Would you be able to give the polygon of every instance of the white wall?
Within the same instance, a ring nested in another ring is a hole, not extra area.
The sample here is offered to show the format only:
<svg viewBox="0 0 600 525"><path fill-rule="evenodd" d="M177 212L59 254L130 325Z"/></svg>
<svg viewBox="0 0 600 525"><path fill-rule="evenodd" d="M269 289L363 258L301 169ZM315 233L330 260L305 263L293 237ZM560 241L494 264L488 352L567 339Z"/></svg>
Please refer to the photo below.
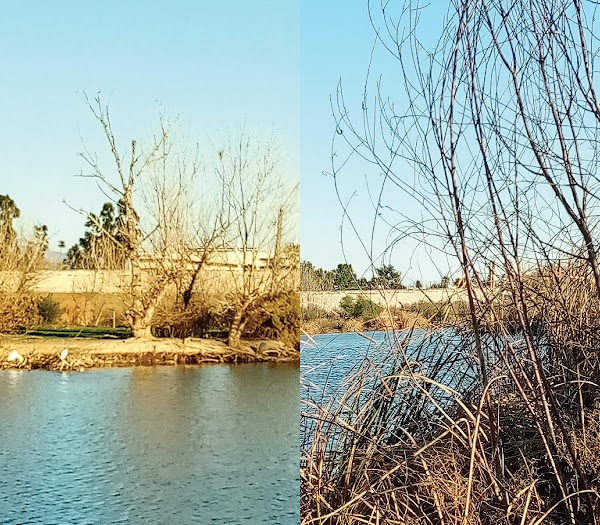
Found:
<svg viewBox="0 0 600 525"><path fill-rule="evenodd" d="M340 301L343 297L348 295L354 297L363 296L383 306L398 307L409 305L422 301L427 301L436 302L448 300L466 299L465 289L443 288L421 290L417 289L401 290L394 290L390 289L384 290L346 291L301 292L301 306L306 307L309 305L313 305L329 311L339 308Z"/></svg>

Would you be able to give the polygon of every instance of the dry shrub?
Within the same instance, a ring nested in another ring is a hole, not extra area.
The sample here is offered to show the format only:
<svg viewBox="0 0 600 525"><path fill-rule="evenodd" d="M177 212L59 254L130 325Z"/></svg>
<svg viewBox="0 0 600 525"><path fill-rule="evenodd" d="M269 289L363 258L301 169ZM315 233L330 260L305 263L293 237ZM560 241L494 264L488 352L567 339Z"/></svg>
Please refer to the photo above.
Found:
<svg viewBox="0 0 600 525"><path fill-rule="evenodd" d="M235 309L217 296L205 294L195 294L187 308L177 296L167 297L159 306L153 318L153 331L157 336L176 337L204 337L212 333L225 334L234 313ZM290 347L298 347L300 338L299 293L292 291L286 291L259 298L248 311L248 319L244 329L244 337L248 338L278 340L283 342Z"/></svg>
<svg viewBox="0 0 600 525"><path fill-rule="evenodd" d="M577 370L582 377L600 378L600 358L596 350L600 345L600 302L597 296L592 273L585 261L574 259L561 264L547 265L528 277L525 282L530 308L535 314L535 321L546 336L552 364L557 367L556 373L560 373L567 380L573 380Z"/></svg>
<svg viewBox="0 0 600 525"><path fill-rule="evenodd" d="M417 312L403 310L399 310L396 314L392 314L385 312L375 320L377 330L390 330L401 329L399 330L418 328L426 328L431 326L430 321Z"/></svg>
<svg viewBox="0 0 600 525"><path fill-rule="evenodd" d="M365 324L364 320L357 318L348 319L343 322L342 327L342 332L362 332L365 328Z"/></svg>
<svg viewBox="0 0 600 525"><path fill-rule="evenodd" d="M455 299L451 301L448 300L436 302L426 300L422 300L404 307L400 310L399 315L403 312L407 317L411 314L423 319L423 322L431 326L453 326L464 323L466 306L463 301Z"/></svg>
<svg viewBox="0 0 600 525"><path fill-rule="evenodd" d="M321 333L325 333L320 331L320 324L319 322L315 320L316 321L301 322L301 330L306 334L312 335Z"/></svg>
<svg viewBox="0 0 600 525"><path fill-rule="evenodd" d="M342 322L338 319L328 318L321 318L306 322L301 322L301 329L306 333L312 335L317 334L330 333L335 332L341 330L342 326Z"/></svg>
<svg viewBox="0 0 600 525"><path fill-rule="evenodd" d="M306 322L311 321L333 317L337 317L337 315L315 304L309 303L309 304L301 308L300 312L301 320Z"/></svg>
<svg viewBox="0 0 600 525"><path fill-rule="evenodd" d="M204 294L195 294L187 307L183 303L178 297L172 296L165 298L159 305L153 317L153 333L160 337L205 337L212 330L221 329L225 322L222 317L220 304L216 302L209 302Z"/></svg>
<svg viewBox="0 0 600 525"><path fill-rule="evenodd" d="M255 309L245 328L245 335L253 338L275 340L281 341L291 348L298 348L300 339L300 297L297 291L289 290L280 292L264 298Z"/></svg>
<svg viewBox="0 0 600 525"><path fill-rule="evenodd" d="M93 323L94 317L94 309L92 304L84 300L74 299L65 303L62 309L61 320L62 324L73 326L88 326Z"/></svg>
<svg viewBox="0 0 600 525"><path fill-rule="evenodd" d="M415 328L424 328L456 326L464 323L465 317L465 304L459 300L434 302L426 300L422 300L415 303L398 308L386 308L375 320L375 328L378 330L392 330L396 329L405 330L409 330Z"/></svg>
<svg viewBox="0 0 600 525"><path fill-rule="evenodd" d="M35 323L37 318L37 308L35 299L30 294L17 292L18 293L6 293L0 294L0 333L12 333L32 327Z"/></svg>
<svg viewBox="0 0 600 525"><path fill-rule="evenodd" d="M124 317L125 305L123 298L117 294L106 294L90 292L83 293L54 293L53 297L58 303L61 311L60 324L67 326L111 326L114 318L116 325L122 325L125 321Z"/></svg>
<svg viewBox="0 0 600 525"><path fill-rule="evenodd" d="M569 523L589 523L590 500L582 485L565 443L549 454L543 441L550 431L535 400L521 396L510 377L496 375L490 387L496 430L503 437L499 447L495 449L484 396L472 367L470 352L472 341L455 331L437 330L427 334L416 347L410 332L381 364L366 361L363 367L326 406L304 399L302 417L304 442L301 463L301 523L324 524L389 523L491 525L521 523ZM586 428L583 434L577 418L579 412L564 410L562 416L581 467L596 488L600 468L597 459L600 452L600 411L585 413ZM564 497L552 471L552 460L559 465L565 478L572 480L568 490L572 507L560 502Z"/></svg>

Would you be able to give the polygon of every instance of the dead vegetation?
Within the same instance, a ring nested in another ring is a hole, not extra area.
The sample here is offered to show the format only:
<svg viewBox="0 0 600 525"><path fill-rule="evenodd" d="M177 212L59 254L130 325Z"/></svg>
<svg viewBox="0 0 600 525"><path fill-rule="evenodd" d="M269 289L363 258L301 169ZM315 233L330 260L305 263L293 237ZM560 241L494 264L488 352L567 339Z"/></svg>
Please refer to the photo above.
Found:
<svg viewBox="0 0 600 525"><path fill-rule="evenodd" d="M437 39L419 23L438 8L409 0L369 6L377 42L400 72L403 97L394 101L384 91L384 79L371 70L365 86L361 117L354 120L339 88L334 104L336 127L331 168L339 186L350 157L367 159L377 168L364 178L385 176L373 210L376 221L390 225L391 236L422 238L431 251L453 259L462 274L467 305L455 321L457 342L446 339L442 346L436 343L448 330L432 328L417 350L402 339L386 368L367 366L339 401L326 407L305 399L301 504L303 524L520 524L600 524L600 479L597 465L600 364L598 356L600 325L600 284L598 226L600 103L595 86L596 60L599 53L597 3L574 1L487 2L460 0L450 3ZM413 197L420 210L411 218L396 203Z"/></svg>
<svg viewBox="0 0 600 525"><path fill-rule="evenodd" d="M385 306L385 301L382 297L380 311L376 316L369 315L346 319L340 313L330 312L326 314L314 308L301 310L302 330L307 334L317 334L333 332L350 332L376 330L407 330L417 328L428 328L444 326L454 326L461 322L466 306L462 300L449 300L437 302L425 299L416 303L402 307Z"/></svg>
<svg viewBox="0 0 600 525"><path fill-rule="evenodd" d="M537 328L533 343L542 356L539 370L526 349L521 333L483 336L489 380L484 390L480 381L473 335L468 319L456 329L440 328L428 332L415 349L413 332L402 332L396 348L382 364L367 363L346 386L347 390L325 407L306 398L303 402L302 430L305 440L301 463L302 486L301 495L302 524L410 523L433 524L594 523L599 511L600 472L597 460L600 449L600 418L595 347L586 352L575 341L594 331L582 309L570 301L584 322L568 331L555 319L573 315L573 310L563 311L555 299L544 306L538 302ZM562 357L568 348L569 361L576 360L572 369ZM544 280L537 280L536 292L544 287ZM541 390L545 379L549 390ZM535 385L537 371L542 379ZM572 352L576 345L582 353Z"/></svg>

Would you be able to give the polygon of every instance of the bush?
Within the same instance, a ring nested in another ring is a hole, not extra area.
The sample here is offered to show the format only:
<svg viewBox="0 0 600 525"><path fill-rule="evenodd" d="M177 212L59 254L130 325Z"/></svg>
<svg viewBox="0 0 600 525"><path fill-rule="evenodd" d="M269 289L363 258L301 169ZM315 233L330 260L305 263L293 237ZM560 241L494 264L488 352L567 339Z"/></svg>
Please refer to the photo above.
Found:
<svg viewBox="0 0 600 525"><path fill-rule="evenodd" d="M352 296L346 295L340 301L340 307L342 311L345 316L350 318L354 317L354 306L355 302Z"/></svg>
<svg viewBox="0 0 600 525"><path fill-rule="evenodd" d="M381 312L382 307L363 296L359 296L355 299L351 296L348 295L343 297L340 302L340 307L344 315L348 318L360 318L371 319L379 316Z"/></svg>
<svg viewBox="0 0 600 525"><path fill-rule="evenodd" d="M61 310L60 304L55 298L50 295L46 296L38 299L37 304L38 313L41 318L42 324L55 324L58 319L62 313L62 308Z"/></svg>
<svg viewBox="0 0 600 525"><path fill-rule="evenodd" d="M287 291L278 293L266 298L257 308L250 320L246 325L245 334L257 338L262 338L281 341L287 345L295 348L299 347L300 333L300 299L298 291Z"/></svg>
<svg viewBox="0 0 600 525"><path fill-rule="evenodd" d="M158 337L175 337L179 338L194 337L205 337L210 333L223 333L225 322L217 312L201 297L194 297L187 308L180 302L171 297L162 301L154 316L152 330L153 334Z"/></svg>
<svg viewBox="0 0 600 525"><path fill-rule="evenodd" d="M37 306L35 301L29 294L16 292L18 293L0 294L0 333L12 333L26 329L34 325L37 314Z"/></svg>

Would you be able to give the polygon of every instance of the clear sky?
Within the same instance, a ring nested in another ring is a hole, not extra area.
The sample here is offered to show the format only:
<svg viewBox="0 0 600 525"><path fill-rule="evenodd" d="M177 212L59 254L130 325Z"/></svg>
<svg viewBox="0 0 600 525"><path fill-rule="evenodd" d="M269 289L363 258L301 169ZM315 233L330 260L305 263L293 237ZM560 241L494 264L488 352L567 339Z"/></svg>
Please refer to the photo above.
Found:
<svg viewBox="0 0 600 525"><path fill-rule="evenodd" d="M63 201L74 207L98 212L105 199L91 180L75 177L85 166L78 155L82 150L82 137L91 151L106 152L106 144L100 140L98 126L84 102L83 91L93 98L99 90L111 110L115 131L124 149L133 138L142 141L150 136L158 119L159 108L169 116L178 117L181 125L198 141L208 141L219 130L245 122L248 129L267 135L274 129L285 156L290 178L299 178L300 108L300 1L236 0L225 2L165 1L125 2L112 0L47 2L43 0L23 2L9 0L3 3L0 21L0 69L3 75L0 90L0 194L9 194L22 212L21 227L42 223L48 225L51 250L57 250L58 240L64 240L69 248L83 234L85 218L70 209Z"/></svg>
<svg viewBox="0 0 600 525"><path fill-rule="evenodd" d="M74 1L48 2L40 0L27 2L4 1L0 23L0 65L3 80L0 90L0 194L9 194L22 211L21 230L40 223L49 226L50 250L58 250L58 241L64 240L69 248L83 234L85 218L68 207L98 212L106 199L91 180L76 177L86 165L78 155L85 146L101 155L108 153L98 125L84 103L83 90L92 98L98 91L110 106L115 131L124 149L134 137L138 142L148 138L156 127L159 111L177 117L190 138L207 143L221 130L245 121L248 128L268 135L274 128L286 157L290 178L301 178L301 257L329 270L345 260L370 278L368 254L344 220L344 251L341 242L342 210L331 177L322 174L331 171L332 141L335 132L330 100L341 78L350 113L360 120L362 94L374 37L364 0L293 1L167 2ZM439 275L435 268L440 262L410 243L400 243L382 259L378 258L392 239L387 228L378 226L370 243L374 215L364 180L376 182L379 175L363 163L353 163L346 168L338 189L368 250L379 263L393 263L411 282L435 280ZM391 94L403 96L394 85L394 64L384 60L378 47L371 75L385 72ZM401 209L408 205L399 194L393 204Z"/></svg>
<svg viewBox="0 0 600 525"><path fill-rule="evenodd" d="M368 17L366 2L358 1L330 0L326 2L302 2L301 7L301 109L301 256L316 266L331 269L344 260L341 240L342 210L337 197L332 177L325 174L331 172L332 140L335 128L330 99L335 93L340 78L354 91L360 93L374 36ZM358 259L354 243L348 247L347 260L356 264Z"/></svg>
<svg viewBox="0 0 600 525"><path fill-rule="evenodd" d="M316 267L331 269L343 262L352 263L359 276L371 277L370 260L377 266L392 264L403 274L408 285L420 279L423 283L438 282L442 274L453 274L451 261L417 241L405 239L403 229L391 229L379 217L373 229L375 214L372 203L382 179L380 172L367 163L354 159L343 169L338 180L339 199L332 176L323 174L332 172L332 154L338 164L344 156L343 137L337 136L332 150L332 139L336 134L335 123L332 113L330 97L335 99L338 82L342 85L347 110L357 126L362 126L362 104L366 77L375 40L375 33L370 21L366 1L329 0L325 2L301 2L301 249L302 259L311 261ZM375 82L382 79L384 92L402 105L404 95L399 75L399 64L378 44L373 54L367 99L371 104L375 93ZM404 193L387 186L383 197L389 206L387 212L392 221L401 220L395 216L397 211L419 215L419 207ZM434 2L423 14L421 29L426 38L438 34L448 5L444 2ZM344 216L340 200L348 206L348 213L359 235L355 234L349 221ZM372 2L376 11L380 2ZM399 8L390 3L387 9ZM376 26L381 22L374 18Z"/></svg>

